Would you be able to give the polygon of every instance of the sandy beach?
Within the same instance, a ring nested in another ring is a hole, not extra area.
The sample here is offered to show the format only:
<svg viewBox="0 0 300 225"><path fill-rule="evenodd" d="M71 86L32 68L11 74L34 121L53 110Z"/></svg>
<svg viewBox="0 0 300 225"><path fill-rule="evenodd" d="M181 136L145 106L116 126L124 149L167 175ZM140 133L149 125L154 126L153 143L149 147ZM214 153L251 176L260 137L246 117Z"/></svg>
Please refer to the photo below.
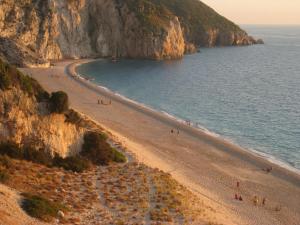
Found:
<svg viewBox="0 0 300 225"><path fill-rule="evenodd" d="M26 73L31 75L41 83L46 90L51 91L63 90L69 95L71 107L85 114L100 124L128 149L138 160L152 167L158 168L168 173L199 196L219 214L215 221L225 224L255 224L259 225L270 224L296 225L300 223L300 175L270 162L263 158L249 152L236 145L179 122L163 114L136 104L82 79L75 76L75 67L80 64L89 61L87 60L56 62L54 67L49 68L21 69ZM111 101L110 105L97 104L99 99L105 102ZM235 194L242 196L243 201L234 200ZM258 205L254 205L253 199L256 195L259 200ZM272 171L268 173L262 169L272 167ZM266 198L266 204L262 206L262 198ZM171 133L172 128L175 132Z"/></svg>

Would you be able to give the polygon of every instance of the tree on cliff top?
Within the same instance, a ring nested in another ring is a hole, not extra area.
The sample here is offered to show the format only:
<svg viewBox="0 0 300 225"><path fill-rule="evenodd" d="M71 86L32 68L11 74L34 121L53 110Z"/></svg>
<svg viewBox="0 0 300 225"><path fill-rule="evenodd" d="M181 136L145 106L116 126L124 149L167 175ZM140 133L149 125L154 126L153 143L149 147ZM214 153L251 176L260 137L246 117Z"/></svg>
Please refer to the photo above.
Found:
<svg viewBox="0 0 300 225"><path fill-rule="evenodd" d="M50 108L52 113L62 113L66 112L69 108L69 103L68 96L65 92L61 91L57 91L59 92L53 92L50 98Z"/></svg>

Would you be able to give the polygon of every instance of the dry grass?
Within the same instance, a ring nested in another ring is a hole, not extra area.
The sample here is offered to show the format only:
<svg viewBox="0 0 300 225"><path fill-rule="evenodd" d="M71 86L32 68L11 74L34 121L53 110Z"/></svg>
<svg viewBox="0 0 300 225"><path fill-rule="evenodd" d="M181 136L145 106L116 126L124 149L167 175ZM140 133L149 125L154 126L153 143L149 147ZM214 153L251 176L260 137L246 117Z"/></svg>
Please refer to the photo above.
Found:
<svg viewBox="0 0 300 225"><path fill-rule="evenodd" d="M200 221L195 224L203 224L202 221L210 221L205 215L205 210L209 210L189 191L181 185L176 182L171 176L156 169L152 169L142 164L135 163L119 164L115 164L105 167L97 167L93 166L90 170L79 174L57 168L48 168L44 166L29 162L16 160L12 160L12 164L7 168L10 178L7 185L12 187L22 192L32 193L37 194L55 202L64 204L69 210L64 219L59 222L63 224L128 224L128 220L132 224L190 224Z"/></svg>

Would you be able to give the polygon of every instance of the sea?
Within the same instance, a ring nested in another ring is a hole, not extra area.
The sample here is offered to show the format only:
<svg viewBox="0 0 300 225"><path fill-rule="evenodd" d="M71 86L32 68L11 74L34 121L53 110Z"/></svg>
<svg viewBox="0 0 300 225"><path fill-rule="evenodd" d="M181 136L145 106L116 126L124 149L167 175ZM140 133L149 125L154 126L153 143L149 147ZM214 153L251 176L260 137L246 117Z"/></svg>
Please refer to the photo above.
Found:
<svg viewBox="0 0 300 225"><path fill-rule="evenodd" d="M239 145L252 152L292 170L300 172L300 26L261 26L248 25L242 27L252 36L263 39L266 44L241 47L229 47L201 48L199 54L187 55L182 60L153 61L149 60L130 60L124 59L114 63L109 60L100 60L78 66L77 71L80 75L92 78L94 82L130 99L181 120L191 121L194 126L205 131L210 134L226 139Z"/></svg>

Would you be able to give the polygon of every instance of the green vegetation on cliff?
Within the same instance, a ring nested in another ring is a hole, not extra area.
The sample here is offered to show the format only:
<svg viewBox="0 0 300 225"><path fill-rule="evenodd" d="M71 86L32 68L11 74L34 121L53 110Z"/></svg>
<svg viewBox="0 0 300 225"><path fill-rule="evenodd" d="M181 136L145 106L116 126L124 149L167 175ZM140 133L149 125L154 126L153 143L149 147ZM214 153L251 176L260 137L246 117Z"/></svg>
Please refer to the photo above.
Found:
<svg viewBox="0 0 300 225"><path fill-rule="evenodd" d="M82 153L74 156L74 155L64 158L53 154L42 145L38 145L34 142L38 142L41 140L26 138L26 142L20 143L16 143L14 138L10 139L8 135L4 136L0 136L0 156L6 156L15 159L24 160L52 167L61 167L67 170L78 172L82 172L90 168L91 163L98 165L106 165L112 162L125 162L126 160L125 156L110 146L107 140L107 137L98 130L93 132L87 131L87 128L85 132L83 149ZM38 114L38 118L46 117L53 113L58 113L65 117L64 123L72 123L80 127L81 115L68 108L69 104L68 95L64 92L60 91L51 93L51 96L45 91L35 79L23 74L14 67L0 60L0 95L5 94L4 92L9 92L13 89L18 89L25 93L26 93L25 98L33 98L34 105L38 105L39 100L44 102L39 106L44 108L44 114L39 114L39 111L31 111L30 113L34 113ZM0 118L0 122L7 120L6 112L11 107L10 104L18 104L16 99L16 103L13 101L8 102L4 101L0 101L0 109L4 109L4 114ZM1 174L0 178L3 182L6 178L5 175L5 171L0 169ZM43 119L36 121L43 123ZM16 110L22 111L22 107Z"/></svg>
<svg viewBox="0 0 300 225"><path fill-rule="evenodd" d="M199 45L207 45L206 34L209 30L217 29L221 32L243 32L237 25L220 15L210 7L198 0L166 0L124 0L127 4L130 10L134 12L141 23L145 26L152 30L158 27L164 26L168 22L171 17L177 16L183 28L185 39L189 42Z"/></svg>
<svg viewBox="0 0 300 225"><path fill-rule="evenodd" d="M107 143L107 138L103 134L96 132L89 132L85 133L83 149L79 155L63 158L58 155L56 155L53 157L42 149L37 150L31 147L23 147L11 141L0 141L0 182L3 182L5 177L5 170L1 169L1 165L7 165L3 162L6 162L5 159L10 159L10 158L29 161L50 167L60 167L66 170L76 172L82 172L90 168L91 164L100 165L107 165L111 162L122 163L126 162L126 159L124 155L113 148Z"/></svg>
<svg viewBox="0 0 300 225"><path fill-rule="evenodd" d="M63 205L49 200L43 197L27 193L23 193L24 199L22 203L22 208L31 216L42 220L48 222L52 222L53 218L57 217L59 211L66 211L66 207Z"/></svg>
<svg viewBox="0 0 300 225"><path fill-rule="evenodd" d="M38 101L42 101L49 98L49 95L41 86L36 80L26 75L24 75L20 72L18 71L16 67L10 65L4 62L0 59L0 89L2 90L6 90L12 87L16 87L21 89L22 90L30 96L35 96Z"/></svg>
<svg viewBox="0 0 300 225"><path fill-rule="evenodd" d="M85 134L84 139L84 143L82 149L81 155L85 157L95 164L106 165L111 161L122 163L127 161L126 160L125 156L110 146L107 141L107 137L104 135L97 132L90 131Z"/></svg>
<svg viewBox="0 0 300 225"><path fill-rule="evenodd" d="M62 113L66 112L69 108L69 103L68 96L65 92L61 91L57 91L59 92L53 92L51 95L50 99L51 107L50 105L51 111L51 112L56 113Z"/></svg>
<svg viewBox="0 0 300 225"><path fill-rule="evenodd" d="M150 0L125 0L126 3L130 11L135 13L136 16L143 28L143 31L147 32L151 32L155 33L160 32L161 28L167 27L170 20L174 16L164 5L160 4L154 4L156 3Z"/></svg>

